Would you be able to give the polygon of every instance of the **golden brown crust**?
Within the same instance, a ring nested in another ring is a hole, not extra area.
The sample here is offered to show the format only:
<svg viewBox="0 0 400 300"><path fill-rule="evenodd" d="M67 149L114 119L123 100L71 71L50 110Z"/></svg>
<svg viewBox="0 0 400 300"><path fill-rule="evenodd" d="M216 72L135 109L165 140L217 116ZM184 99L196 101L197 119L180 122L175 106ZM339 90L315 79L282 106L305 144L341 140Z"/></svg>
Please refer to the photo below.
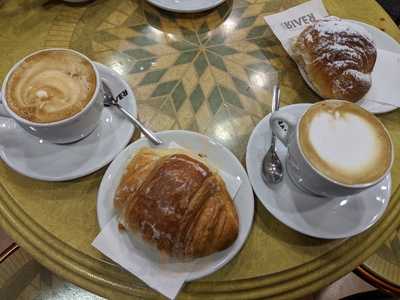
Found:
<svg viewBox="0 0 400 300"><path fill-rule="evenodd" d="M371 73L376 62L377 52L374 44L368 32L357 24L334 17L328 17L320 20L306 28L299 36L293 47L296 61L305 72L310 82L316 91L324 98L331 98L347 100L354 102L362 98L369 91L371 84Z"/></svg>
<svg viewBox="0 0 400 300"><path fill-rule="evenodd" d="M143 239L154 243L159 250L178 257L201 257L226 248L232 244L237 237L239 224L235 208L232 200L221 177L210 168L201 159L180 150L156 150L148 148L144 148L137 153L129 164L117 190L114 205L119 212L123 223L129 230L141 233Z"/></svg>
<svg viewBox="0 0 400 300"><path fill-rule="evenodd" d="M122 210L126 201L127 201L130 195L134 194L141 185L153 167L153 164L162 156L150 149L146 148L139 151L138 155L136 155L128 165L123 178L116 193L114 200L114 205L117 210Z"/></svg>

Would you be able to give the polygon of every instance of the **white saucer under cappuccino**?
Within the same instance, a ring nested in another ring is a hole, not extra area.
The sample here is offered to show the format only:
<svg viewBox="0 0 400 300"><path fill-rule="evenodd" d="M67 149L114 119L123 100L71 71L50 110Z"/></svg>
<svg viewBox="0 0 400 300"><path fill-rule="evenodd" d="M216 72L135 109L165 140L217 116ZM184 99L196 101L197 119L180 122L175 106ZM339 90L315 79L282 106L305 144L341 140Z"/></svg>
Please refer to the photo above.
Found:
<svg viewBox="0 0 400 300"><path fill-rule="evenodd" d="M272 187L265 184L261 174L262 161L269 147L272 133L269 124L271 113L257 124L250 137L246 153L246 167L251 184L257 197L263 205L274 217L294 230L310 236L326 239L337 239L348 238L364 231L380 220L390 202L391 188L391 177L389 173L378 183L356 194L339 197L321 197L299 190L287 174L287 168L288 150L281 142L276 142L276 151L284 167L284 175L281 183ZM285 105L281 110L300 119L304 112L308 110L312 104L302 104Z"/></svg>

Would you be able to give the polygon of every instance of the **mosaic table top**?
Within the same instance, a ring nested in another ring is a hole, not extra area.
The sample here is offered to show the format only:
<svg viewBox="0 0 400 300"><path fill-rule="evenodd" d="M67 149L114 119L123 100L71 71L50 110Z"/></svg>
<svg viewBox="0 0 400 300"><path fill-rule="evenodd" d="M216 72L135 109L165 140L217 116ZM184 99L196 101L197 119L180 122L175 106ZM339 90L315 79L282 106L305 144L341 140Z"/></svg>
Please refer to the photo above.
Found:
<svg viewBox="0 0 400 300"><path fill-rule="evenodd" d="M282 105L315 101L319 99L305 84L295 66L263 20L263 16L279 11L303 2L298 0L242 0L228 1L210 12L184 16L163 12L140 0L99 0L84 4L65 4L59 1L20 0L16 1L0 1L0 78L4 77L8 69L21 57L37 49L48 47L64 47L73 48L114 69L132 86L137 99L140 119L153 130L182 129L198 131L214 138L228 147L243 162L247 142L253 128L270 111L272 86L278 78L281 83ZM17 174L0 161L0 225L23 247L41 263L64 278L105 297L121 299L161 297L136 278L105 258L90 245L99 230L96 219L96 194L104 169L81 179L60 183L40 182ZM213 298L220 299L266 298L289 299L308 294L332 282L353 269L376 251L400 224L400 189L400 171L396 166L393 170L393 196L387 211L381 221L369 231L350 239L329 241L310 238L293 231L272 217L257 200L255 221L249 238L239 255L230 263L219 271L203 279L186 285L178 296L183 299ZM326 7L332 15L359 20L377 26L400 42L400 31L374 0L325 0ZM400 112L396 111L380 117L392 135L398 155L395 166L400 162Z"/></svg>

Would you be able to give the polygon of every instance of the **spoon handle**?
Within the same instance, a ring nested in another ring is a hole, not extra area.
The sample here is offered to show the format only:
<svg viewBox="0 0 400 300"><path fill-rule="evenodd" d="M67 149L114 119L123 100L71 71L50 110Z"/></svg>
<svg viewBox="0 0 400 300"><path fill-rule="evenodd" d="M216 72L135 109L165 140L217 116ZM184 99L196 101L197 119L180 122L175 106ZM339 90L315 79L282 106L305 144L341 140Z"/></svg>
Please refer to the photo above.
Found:
<svg viewBox="0 0 400 300"><path fill-rule="evenodd" d="M119 104L116 104L120 111L124 113L134 124L151 142L157 145L163 144L162 143L162 142L152 131L148 129L138 120Z"/></svg>
<svg viewBox="0 0 400 300"><path fill-rule="evenodd" d="M272 112L279 110L280 102L280 87L278 82L277 84L275 84L273 88L272 105ZM275 150L276 137L274 133L272 133L271 138L271 143L270 147Z"/></svg>
<svg viewBox="0 0 400 300"><path fill-rule="evenodd" d="M280 88L279 83L275 85L274 85L273 89L272 106L272 112L279 110L280 104Z"/></svg>

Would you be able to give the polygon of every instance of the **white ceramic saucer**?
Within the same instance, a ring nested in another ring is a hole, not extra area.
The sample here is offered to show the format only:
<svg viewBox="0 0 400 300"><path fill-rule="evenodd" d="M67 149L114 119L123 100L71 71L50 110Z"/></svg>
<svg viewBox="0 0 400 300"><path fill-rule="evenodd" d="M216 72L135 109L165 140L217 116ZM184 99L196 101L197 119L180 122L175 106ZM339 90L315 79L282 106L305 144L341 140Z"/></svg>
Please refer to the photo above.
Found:
<svg viewBox="0 0 400 300"><path fill-rule="evenodd" d="M390 36L386 33L382 31L375 27L365 23L353 20L348 20L364 27L372 36L372 38L375 42L377 48L389 51L400 54L400 44ZM370 112L374 114L386 113L397 109L397 107L392 105L378 102L361 99L357 103L362 107ZM302 68L299 68L300 73L307 84L314 92L318 94L318 93L313 86L309 81Z"/></svg>
<svg viewBox="0 0 400 300"><path fill-rule="evenodd" d="M238 213L240 227L238 236L233 245L223 251L218 252L203 258L196 259L192 270L186 281L189 281L197 279L212 273L216 271L228 263L239 251L246 240L252 225L254 210L254 201L253 192L247 175L243 167L239 161L229 150L219 143L206 136L194 132L181 130L172 130L170 131L158 132L157 136L161 138L166 145L171 142L175 142L181 146L194 152L204 154L213 166L241 179L241 184L238 191L233 199ZM129 160L137 150L145 146L152 147L146 138L142 138L131 144L122 152L115 159L108 168L102 180L97 197L97 216L100 228L102 228L114 217L116 213L113 207L113 199L125 166Z"/></svg>
<svg viewBox="0 0 400 300"><path fill-rule="evenodd" d="M270 113L254 129L248 143L246 157L246 165L250 181L257 196L268 211L279 220L293 229L307 235L319 238L330 239L346 238L361 233L377 222L384 212L390 199L391 179L390 174L380 183L356 195L344 197L329 198L317 197L302 192L290 181L285 168L284 181L272 188L268 187L261 178L261 166L263 158L270 145L271 133L269 125ZM281 109L300 116L311 104L294 104ZM276 146L278 155L285 167L287 150L278 140Z"/></svg>
<svg viewBox="0 0 400 300"><path fill-rule="evenodd" d="M193 13L205 11L214 8L219 5L226 1L224 0L194 0L196 1L190 0L146 0L150 3L158 7L168 11L180 13Z"/></svg>
<svg viewBox="0 0 400 300"><path fill-rule="evenodd" d="M63 181L78 178L89 174L108 164L129 143L135 128L117 109L105 107L97 128L87 137L75 143L64 145L52 144L31 135L25 131L9 119L0 117L0 157L9 167L22 174L35 179L50 181ZM135 97L128 84L119 77L117 73L101 64L96 63L101 78L108 83L114 94L118 94L123 89L128 90L128 96L121 101L122 105L136 117L137 111Z"/></svg>

